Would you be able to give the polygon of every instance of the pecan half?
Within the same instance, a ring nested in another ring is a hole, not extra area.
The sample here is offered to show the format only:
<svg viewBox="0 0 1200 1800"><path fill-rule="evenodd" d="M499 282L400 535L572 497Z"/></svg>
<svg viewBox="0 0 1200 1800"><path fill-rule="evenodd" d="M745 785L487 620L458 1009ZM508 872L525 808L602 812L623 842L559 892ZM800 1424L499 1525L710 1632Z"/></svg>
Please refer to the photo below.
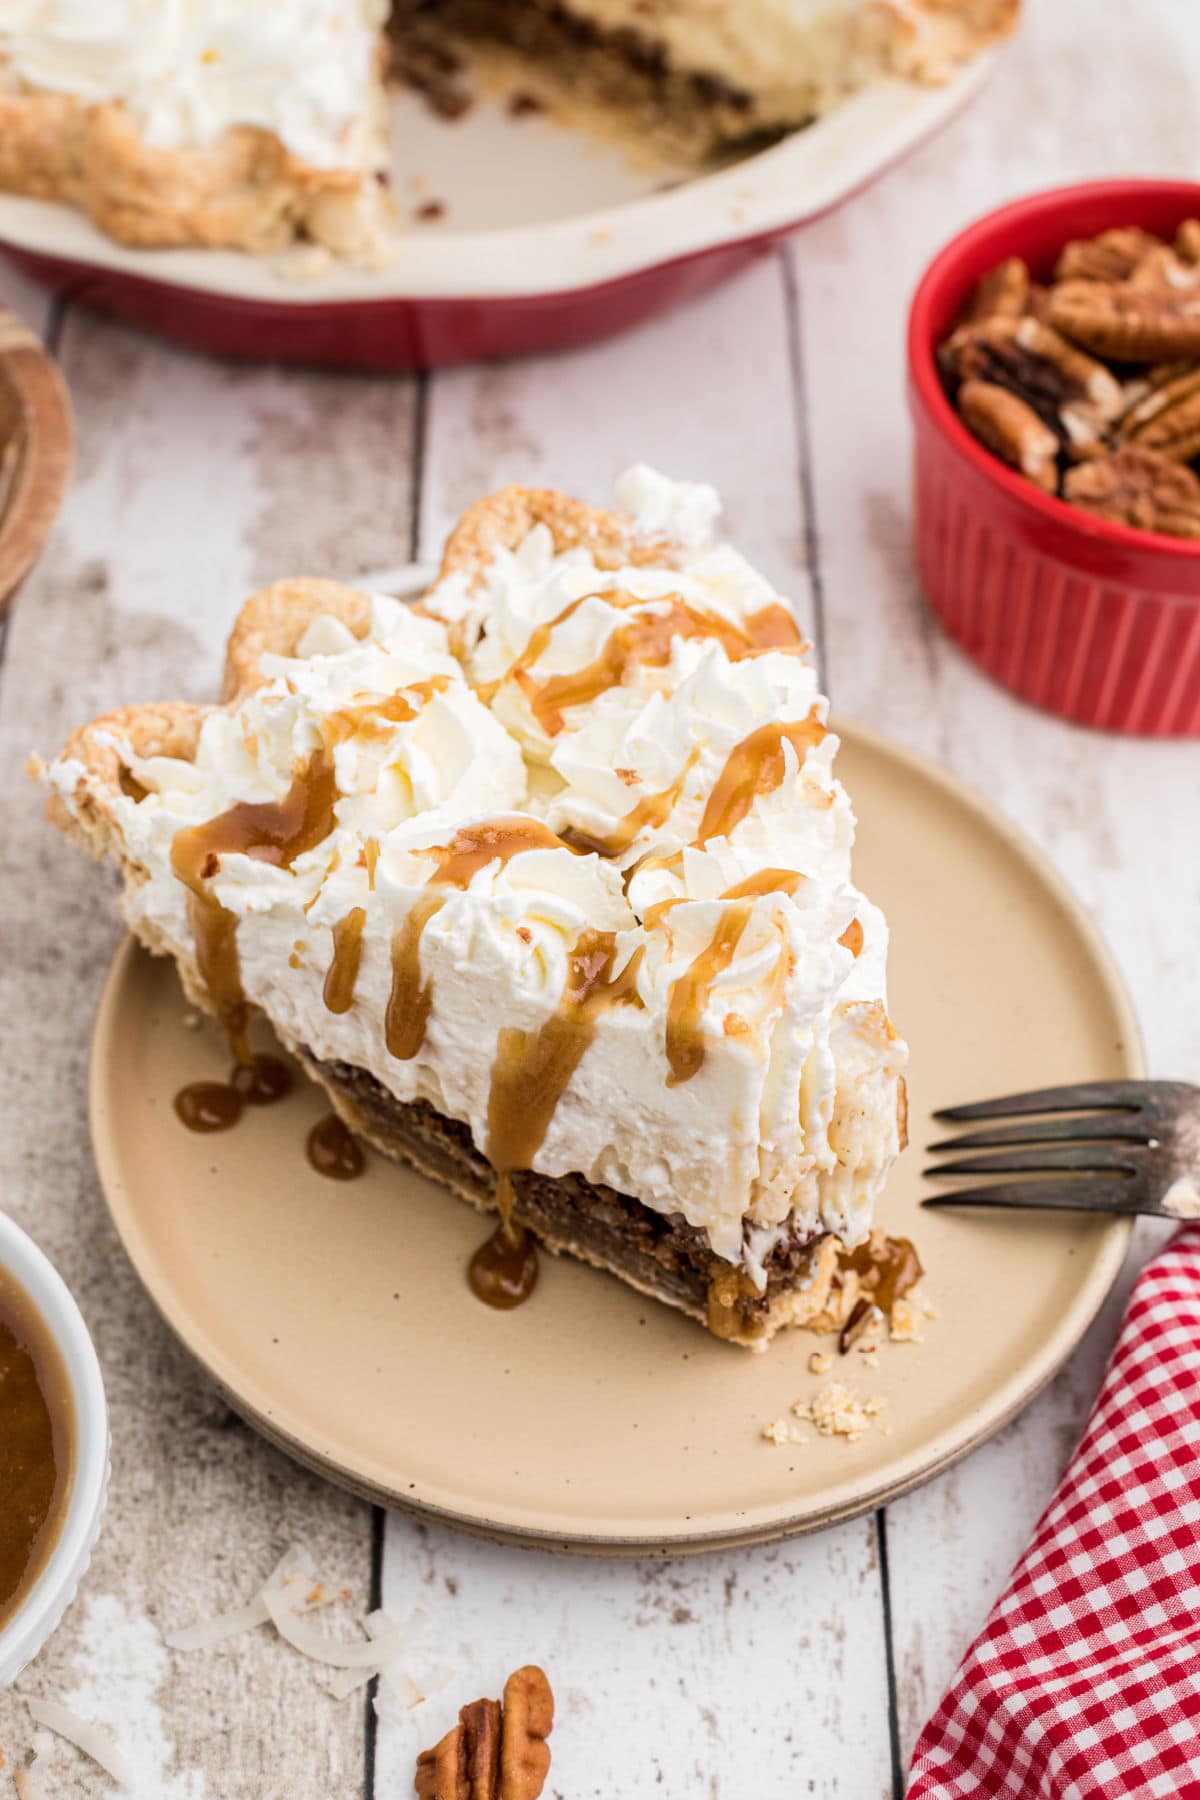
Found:
<svg viewBox="0 0 1200 1800"><path fill-rule="evenodd" d="M964 322L976 322L997 317L1018 318L1026 311L1030 290L1029 269L1022 259L1012 256L982 278L976 286L963 315Z"/></svg>
<svg viewBox="0 0 1200 1800"><path fill-rule="evenodd" d="M1106 424L1119 415L1125 404L1120 385L1108 369L1073 345L1059 332L1030 314L1020 318L995 317L958 328L941 350L942 366L952 379L981 381L1010 389L1053 429L1074 455L1082 452L1088 442L1101 440Z"/></svg>
<svg viewBox="0 0 1200 1800"><path fill-rule="evenodd" d="M1129 409L1120 422L1119 433L1121 441L1161 452L1175 462L1188 463L1200 453L1200 367L1194 366L1158 385Z"/></svg>
<svg viewBox="0 0 1200 1800"><path fill-rule="evenodd" d="M1149 251L1130 273L1126 285L1133 289L1166 289L1182 292L1193 291L1200 287L1200 266L1180 258L1172 247L1161 245Z"/></svg>
<svg viewBox="0 0 1200 1800"><path fill-rule="evenodd" d="M1200 291L1183 292L1164 288L1145 289L1076 279L1057 285L1050 296L1050 318L1058 331L1094 355L1125 362L1154 362L1183 357L1200 357Z"/></svg>
<svg viewBox="0 0 1200 1800"><path fill-rule="evenodd" d="M1058 436L1026 402L1009 389L992 383L973 380L964 383L958 394L958 410L968 428L981 442L1045 492L1055 493L1058 486Z"/></svg>
<svg viewBox="0 0 1200 1800"><path fill-rule="evenodd" d="M1131 227L1107 230L1091 238L1069 241L1060 254L1054 270L1055 281L1076 280L1115 282L1125 280L1149 251L1162 246L1162 240L1140 229Z"/></svg>
<svg viewBox="0 0 1200 1800"><path fill-rule="evenodd" d="M1064 479L1063 494L1068 501L1098 517L1155 532L1200 540L1200 481L1192 471L1156 451L1128 445L1113 454L1070 470Z"/></svg>
<svg viewBox="0 0 1200 1800"><path fill-rule="evenodd" d="M550 1766L550 1751L546 1741L553 1728L554 1701L548 1680L540 1668L529 1664L511 1675L504 1689L499 1800L534 1800L541 1794Z"/></svg>
<svg viewBox="0 0 1200 1800"><path fill-rule="evenodd" d="M501 1702L482 1698L460 1709L459 1722L432 1748L419 1754L414 1783L418 1800L539 1800L549 1770L550 1752L546 1741L553 1727L553 1695L543 1670L529 1664L508 1677Z"/></svg>
<svg viewBox="0 0 1200 1800"><path fill-rule="evenodd" d="M1175 252L1181 260L1187 263L1200 262L1200 219L1193 218L1184 221L1177 229L1174 244Z"/></svg>
<svg viewBox="0 0 1200 1800"><path fill-rule="evenodd" d="M1049 308L1050 288L1042 283L1031 282L1027 299L1026 311L1031 316L1039 320L1042 324L1049 325Z"/></svg>

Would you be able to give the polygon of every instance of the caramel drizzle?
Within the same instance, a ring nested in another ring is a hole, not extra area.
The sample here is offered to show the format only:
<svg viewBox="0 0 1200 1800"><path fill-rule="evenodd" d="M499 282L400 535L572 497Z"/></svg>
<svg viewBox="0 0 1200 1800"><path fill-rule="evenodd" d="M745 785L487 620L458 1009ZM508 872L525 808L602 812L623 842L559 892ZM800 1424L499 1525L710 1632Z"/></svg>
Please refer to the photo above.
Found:
<svg viewBox="0 0 1200 1800"><path fill-rule="evenodd" d="M796 871L777 868L765 868L754 873L725 891L720 898L725 901L763 897L776 893L793 895L808 878Z"/></svg>
<svg viewBox="0 0 1200 1800"><path fill-rule="evenodd" d="M146 788L126 765L122 764L118 771L118 783L120 791L124 796L133 800L136 805L146 798L150 790Z"/></svg>
<svg viewBox="0 0 1200 1800"><path fill-rule="evenodd" d="M753 909L752 900L744 899L730 903L725 910L708 945L672 985L668 1001L666 1028L666 1052L670 1071L667 1081L668 1087L680 1085L691 1079L701 1068L705 1059L703 1016L716 980L728 968Z"/></svg>
<svg viewBox="0 0 1200 1800"><path fill-rule="evenodd" d="M355 907L332 927L333 958L326 975L323 990L324 1004L329 1012L340 1015L348 1012L352 1005L361 961L363 933L366 921L365 908Z"/></svg>
<svg viewBox="0 0 1200 1800"><path fill-rule="evenodd" d="M864 940L864 931L860 921L856 916L838 939L839 944L848 949L855 960L860 955Z"/></svg>
<svg viewBox="0 0 1200 1800"><path fill-rule="evenodd" d="M393 694L369 697L358 704L329 714L322 727L327 743L332 746L353 737L380 739L389 735L388 727L416 719L430 699L446 690L449 685L448 676L436 676L414 683Z"/></svg>
<svg viewBox="0 0 1200 1800"><path fill-rule="evenodd" d="M550 737L564 729L563 709L592 702L601 694L622 683L630 666L663 667L670 661L673 639L709 638L719 643L733 662L774 650L802 655L807 647L789 610L773 601L739 623L693 606L675 594L652 599L616 592L582 596L533 631L524 649L501 680L478 688L481 699L490 701L504 681L513 680L521 687L539 724ZM589 599L598 598L619 610L646 609L614 628L597 658L581 669L539 680L530 672L549 646L555 631Z"/></svg>
<svg viewBox="0 0 1200 1800"><path fill-rule="evenodd" d="M421 941L426 927L445 902L447 894L426 891L413 906L392 939L392 984L385 1016L385 1038L390 1054L400 1060L410 1060L419 1052L425 1036L432 1003L432 983L422 981L420 962ZM505 864L521 852L542 848L563 848L563 840L539 821L526 815L491 821L459 830L449 845L423 852L435 857L437 865L427 882L427 889L450 888L465 890L477 872L495 860Z"/></svg>
<svg viewBox="0 0 1200 1800"><path fill-rule="evenodd" d="M773 722L760 727L734 746L708 798L695 844L703 848L711 838L728 836L747 815L757 797L777 790L783 784L787 769L784 743L791 744L802 764L808 749L820 743L828 733L812 712L805 721L790 723Z"/></svg>
<svg viewBox="0 0 1200 1800"><path fill-rule="evenodd" d="M686 779L696 759L697 752L693 752L676 778L666 789L645 796L629 812L622 816L613 832L604 838L572 826L566 826L561 833L562 840L570 849L582 854L593 853L609 861L624 854L644 829L661 827L678 800Z"/></svg>
<svg viewBox="0 0 1200 1800"><path fill-rule="evenodd" d="M600 1017L619 1004L642 1006L636 983L643 951L640 946L617 975L612 972L617 949L616 933L589 929L580 934L569 956L567 980L558 1010L534 1032L506 1026L499 1034L488 1105L488 1156L502 1174L531 1167L563 1094L593 1040Z"/></svg>
<svg viewBox="0 0 1200 1800"><path fill-rule="evenodd" d="M708 946L673 985L669 996L666 1041L669 1067L668 1086L680 1085L693 1077L703 1065L707 1051L702 1019L717 977L730 965L756 899L778 893L792 896L807 879L801 872L779 868L768 868L757 871L724 892L720 897L728 906ZM744 1020L732 1014L725 1020L725 1036L745 1036L751 1030ZM677 902L668 900L646 909L645 922L650 927Z"/></svg>
<svg viewBox="0 0 1200 1800"><path fill-rule="evenodd" d="M247 1003L242 986L237 945L238 916L218 902L208 883L219 873L221 856L238 853L291 871L296 859L325 840L334 829L337 791L331 754L318 748L295 776L281 801L239 803L208 822L177 832L170 853L173 871L189 890L189 911L200 974L239 1062L250 1058L246 1041Z"/></svg>
<svg viewBox="0 0 1200 1800"><path fill-rule="evenodd" d="M392 979L385 1015L385 1041L390 1054L398 1060L407 1061L416 1056L424 1040L432 1002L432 982L421 983L420 946L425 927L445 902L445 894L426 892L417 899L391 941Z"/></svg>

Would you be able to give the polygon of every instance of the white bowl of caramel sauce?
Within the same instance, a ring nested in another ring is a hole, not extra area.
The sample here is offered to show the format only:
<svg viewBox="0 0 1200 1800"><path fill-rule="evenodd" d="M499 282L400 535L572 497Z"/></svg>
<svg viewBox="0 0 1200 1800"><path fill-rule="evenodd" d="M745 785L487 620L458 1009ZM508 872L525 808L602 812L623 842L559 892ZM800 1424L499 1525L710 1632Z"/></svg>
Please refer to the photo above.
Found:
<svg viewBox="0 0 1200 1800"><path fill-rule="evenodd" d="M11 1684L59 1624L86 1569L98 1535L106 1495L109 1459L108 1415L99 1362L79 1308L57 1271L29 1236L0 1211L0 1490L6 1497L0 1512L0 1688Z"/></svg>

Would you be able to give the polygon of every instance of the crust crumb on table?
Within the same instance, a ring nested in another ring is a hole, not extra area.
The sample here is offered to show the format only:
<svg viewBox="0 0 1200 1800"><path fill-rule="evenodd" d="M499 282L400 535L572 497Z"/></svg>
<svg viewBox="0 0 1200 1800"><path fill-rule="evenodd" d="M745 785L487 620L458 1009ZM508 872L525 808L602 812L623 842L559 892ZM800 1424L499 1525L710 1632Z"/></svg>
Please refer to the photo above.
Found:
<svg viewBox="0 0 1200 1800"><path fill-rule="evenodd" d="M829 1353L822 1351L813 1351L808 1360L808 1368L812 1374L820 1376L828 1373L833 1368L833 1358Z"/></svg>

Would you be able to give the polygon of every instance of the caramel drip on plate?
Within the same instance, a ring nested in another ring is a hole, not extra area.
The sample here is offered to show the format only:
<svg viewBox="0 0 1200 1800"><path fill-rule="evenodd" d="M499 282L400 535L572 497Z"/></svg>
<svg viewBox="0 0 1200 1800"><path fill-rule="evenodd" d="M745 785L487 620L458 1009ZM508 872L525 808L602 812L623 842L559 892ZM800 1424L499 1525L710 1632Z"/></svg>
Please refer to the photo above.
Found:
<svg viewBox="0 0 1200 1800"><path fill-rule="evenodd" d="M488 1111L488 1154L493 1166L505 1173L530 1167L546 1135L560 1099L594 1037L599 1018L618 1004L642 1005L635 986L643 950L639 947L617 975L612 972L617 949L615 933L589 929L581 934L569 955L567 980L559 1009L534 1032L508 1027L501 1029L492 1075Z"/></svg>
<svg viewBox="0 0 1200 1800"><path fill-rule="evenodd" d="M289 871L298 857L327 839L335 824L334 807L338 797L331 755L318 748L295 777L281 801L238 804L204 824L182 829L175 836L170 853L173 871L189 890L189 909L200 973L239 1062L250 1059L246 1038L247 1002L242 988L236 938L239 918L216 899L208 883L220 872L220 856L235 852Z"/></svg>
<svg viewBox="0 0 1200 1800"><path fill-rule="evenodd" d="M728 836L749 812L756 798L780 788L786 775L785 743L791 744L802 764L807 750L820 743L827 733L813 713L805 721L789 723L772 722L759 728L735 745L709 796L695 843L702 848L713 837Z"/></svg>
<svg viewBox="0 0 1200 1800"><path fill-rule="evenodd" d="M495 1309L510 1310L528 1299L538 1280L538 1262L536 1241L526 1227L514 1224L513 1215L514 1195L511 1175L502 1172L497 1179L495 1195L500 1221L491 1235L474 1253L468 1268L468 1282L477 1298Z"/></svg>
<svg viewBox="0 0 1200 1800"><path fill-rule="evenodd" d="M772 602L739 623L691 605L676 595L649 598L617 593L582 596L533 631L523 651L502 679L517 681L541 727L552 737L564 728L563 709L594 701L599 695L622 683L630 666L663 667L670 661L673 639L708 638L719 642L732 662L773 650L802 654L807 647L791 614L782 604ZM579 670L539 680L530 672L549 646L554 633L588 598L598 598L617 609L645 609L626 622L616 626L594 661ZM478 689L482 698L489 701L502 683L497 682Z"/></svg>
<svg viewBox="0 0 1200 1800"><path fill-rule="evenodd" d="M410 1060L421 1049L432 1004L432 986L421 978L420 949L425 927L445 902L446 896L429 890L417 900L392 939L392 984L385 1017L385 1039L390 1053L399 1060ZM562 839L533 817L516 816L491 821L459 830L449 845L422 852L436 858L436 868L428 879L428 888L448 887L465 890L476 873L495 860L505 864L518 854L532 849L564 847Z"/></svg>
<svg viewBox="0 0 1200 1800"><path fill-rule="evenodd" d="M538 1274L537 1246L532 1234L522 1226L511 1232L502 1223L475 1252L469 1265L468 1281L476 1297L495 1310L511 1310L529 1298L536 1285Z"/></svg>
<svg viewBox="0 0 1200 1800"><path fill-rule="evenodd" d="M796 871L776 868L765 868L754 873L725 891L720 898L725 901L764 897L774 893L793 895L808 878Z"/></svg>
<svg viewBox="0 0 1200 1800"><path fill-rule="evenodd" d="M322 1118L309 1132L306 1147L308 1161L316 1172L330 1179L349 1180L361 1175L365 1166L365 1158L362 1149L337 1114L330 1113Z"/></svg>
<svg viewBox="0 0 1200 1800"><path fill-rule="evenodd" d="M348 1012L352 1005L361 961L363 932L366 920L365 908L355 907L332 927L333 958L326 975L323 990L324 1004L329 1012L340 1015Z"/></svg>
<svg viewBox="0 0 1200 1800"><path fill-rule="evenodd" d="M229 1129L240 1120L245 1105L262 1106L276 1103L287 1095L291 1087L291 1075L287 1065L279 1058L263 1052L235 1065L227 1082L203 1081L188 1084L174 1096L174 1106L179 1119L190 1130L206 1133Z"/></svg>
<svg viewBox="0 0 1200 1800"><path fill-rule="evenodd" d="M856 916L838 939L839 944L848 949L855 959L859 956L863 947L864 937L863 927L860 921Z"/></svg>
<svg viewBox="0 0 1200 1800"><path fill-rule="evenodd" d="M725 909L710 942L672 986L668 1002L666 1029L666 1050L670 1072L666 1085L672 1087L690 1080L701 1068L705 1059L703 1017L714 984L732 961L742 934L752 913L752 902L748 899L733 902Z"/></svg>
<svg viewBox="0 0 1200 1800"><path fill-rule="evenodd" d="M229 1129L239 1121L243 1110L243 1100L231 1084L213 1081L199 1081L185 1085L175 1094L173 1103L177 1115L186 1128L194 1132L205 1134Z"/></svg>

